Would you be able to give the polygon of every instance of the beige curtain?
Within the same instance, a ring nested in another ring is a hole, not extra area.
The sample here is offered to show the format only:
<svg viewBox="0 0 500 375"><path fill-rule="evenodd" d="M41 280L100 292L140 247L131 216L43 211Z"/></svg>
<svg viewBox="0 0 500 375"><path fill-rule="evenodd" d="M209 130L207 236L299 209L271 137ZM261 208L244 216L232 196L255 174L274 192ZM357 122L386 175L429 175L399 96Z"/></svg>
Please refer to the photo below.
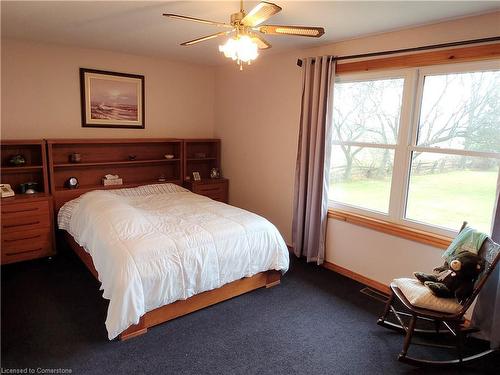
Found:
<svg viewBox="0 0 500 375"><path fill-rule="evenodd" d="M329 173L331 146L331 118L329 109L331 105L333 93L333 79L335 75L335 60L327 56L303 59L302 70L302 99L295 181L293 222L292 227L292 236L294 253L298 257L305 256L308 262L314 261L321 265L324 259L328 204Z"/></svg>

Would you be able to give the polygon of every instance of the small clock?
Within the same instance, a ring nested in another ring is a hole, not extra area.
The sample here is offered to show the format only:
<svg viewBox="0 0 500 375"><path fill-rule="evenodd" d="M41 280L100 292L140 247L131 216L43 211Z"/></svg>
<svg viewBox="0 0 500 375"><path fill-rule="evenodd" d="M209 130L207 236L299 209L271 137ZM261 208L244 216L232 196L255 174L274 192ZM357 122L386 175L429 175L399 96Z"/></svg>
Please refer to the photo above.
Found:
<svg viewBox="0 0 500 375"><path fill-rule="evenodd" d="M68 188L73 189L78 187L79 183L78 184L78 179L75 177L70 177L67 181L66 179L65 186Z"/></svg>

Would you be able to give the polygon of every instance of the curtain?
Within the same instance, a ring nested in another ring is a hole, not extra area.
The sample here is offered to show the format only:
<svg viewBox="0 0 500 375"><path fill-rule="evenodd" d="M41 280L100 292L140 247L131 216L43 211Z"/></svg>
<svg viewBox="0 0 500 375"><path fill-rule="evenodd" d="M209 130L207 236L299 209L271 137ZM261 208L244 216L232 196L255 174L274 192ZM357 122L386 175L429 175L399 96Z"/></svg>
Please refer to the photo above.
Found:
<svg viewBox="0 0 500 375"><path fill-rule="evenodd" d="M472 316L472 324L482 330L474 336L490 341L491 349L500 349L500 263L490 276L479 294ZM497 197L496 208L494 219L493 229L491 239L497 243L500 243L500 192Z"/></svg>
<svg viewBox="0 0 500 375"><path fill-rule="evenodd" d="M331 117L329 109L333 94L333 78L335 74L335 60L326 56L304 59L302 66L302 95L300 123L295 182L292 233L292 239L294 252L297 257L305 256L308 262L314 261L321 265L324 258L328 203L329 173L331 146Z"/></svg>

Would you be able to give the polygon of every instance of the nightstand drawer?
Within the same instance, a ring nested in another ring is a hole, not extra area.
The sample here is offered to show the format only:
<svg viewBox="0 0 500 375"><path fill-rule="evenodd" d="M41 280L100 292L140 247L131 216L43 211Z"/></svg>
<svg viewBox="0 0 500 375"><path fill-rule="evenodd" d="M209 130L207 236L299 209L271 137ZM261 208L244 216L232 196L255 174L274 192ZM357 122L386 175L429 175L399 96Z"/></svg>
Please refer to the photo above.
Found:
<svg viewBox="0 0 500 375"><path fill-rule="evenodd" d="M32 217L35 215L44 215L48 216L49 212L49 202L45 200L41 201L36 201L2 205L1 210L2 217L2 221L8 219L13 218L28 217Z"/></svg>
<svg viewBox="0 0 500 375"><path fill-rule="evenodd" d="M50 228L50 217L47 213L42 215L33 215L18 217L13 217L6 215L2 215L2 220L1 227L2 237L7 233L19 231L26 231L34 229Z"/></svg>
<svg viewBox="0 0 500 375"><path fill-rule="evenodd" d="M19 231L10 233L6 233L2 236L1 245L1 250L3 254L6 251L16 251L20 249L25 250L34 246L46 245L50 245L52 241L52 236L50 231L47 227L46 229L40 229L23 231Z"/></svg>
<svg viewBox="0 0 500 375"><path fill-rule="evenodd" d="M193 181L185 182L184 185L186 187L194 193L206 196L214 200L219 201L224 203L228 203L228 180L223 178L218 179L207 179L200 181Z"/></svg>
<svg viewBox="0 0 500 375"><path fill-rule="evenodd" d="M48 256L52 255L53 251L51 242L45 243L42 241L35 241L29 245L21 246L15 249L4 249L3 245L2 243L1 260L1 264L6 264L16 262Z"/></svg>
<svg viewBox="0 0 500 375"><path fill-rule="evenodd" d="M196 193L207 194L223 192L225 185L219 184L209 184L205 185L200 185L195 187L197 188L194 189Z"/></svg>

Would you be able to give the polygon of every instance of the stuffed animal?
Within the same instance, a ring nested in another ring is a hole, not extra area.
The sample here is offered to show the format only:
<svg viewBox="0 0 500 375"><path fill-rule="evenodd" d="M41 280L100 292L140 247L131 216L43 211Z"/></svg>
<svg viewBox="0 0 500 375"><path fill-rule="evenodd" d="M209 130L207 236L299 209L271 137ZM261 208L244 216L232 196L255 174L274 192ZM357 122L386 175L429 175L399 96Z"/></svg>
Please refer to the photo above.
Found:
<svg viewBox="0 0 500 375"><path fill-rule="evenodd" d="M460 303L472 294L475 281L484 269L485 266L484 261L481 257L471 252L463 251L453 256L449 263L446 262L444 266L434 269L439 273L435 275L427 274L420 272L413 273L415 277L432 291L437 297L448 298L456 297Z"/></svg>

